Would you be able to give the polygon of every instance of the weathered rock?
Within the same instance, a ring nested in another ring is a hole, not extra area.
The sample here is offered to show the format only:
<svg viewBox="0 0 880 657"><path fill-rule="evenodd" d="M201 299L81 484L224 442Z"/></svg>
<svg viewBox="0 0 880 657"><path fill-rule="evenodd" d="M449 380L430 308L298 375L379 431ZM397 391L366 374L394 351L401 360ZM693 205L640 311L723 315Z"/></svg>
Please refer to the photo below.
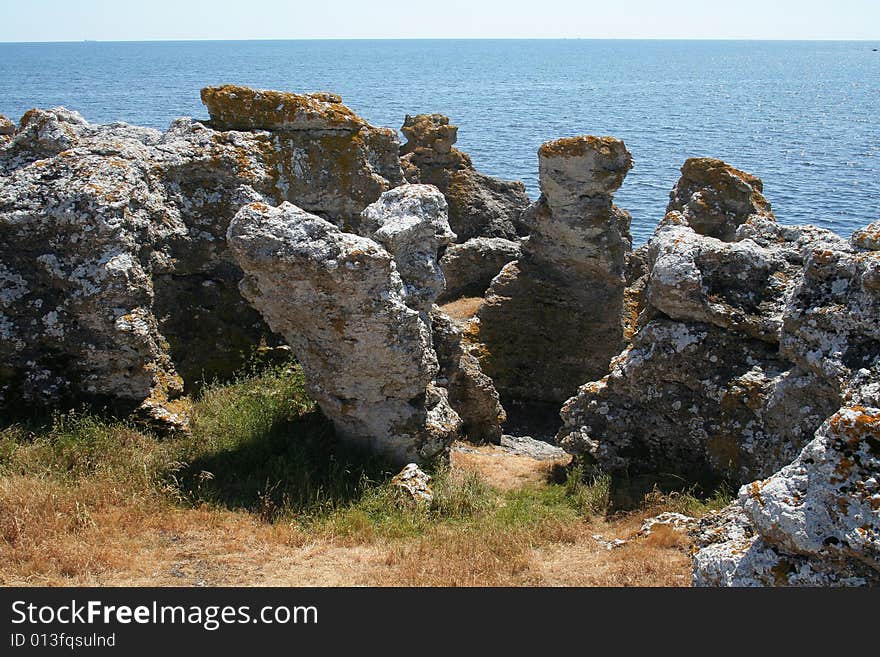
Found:
<svg viewBox="0 0 880 657"><path fill-rule="evenodd" d="M152 311L154 294L150 273L149 253L160 242L186 230L180 221L167 215L165 200L150 182L149 144L158 139L158 133L120 129L93 130L79 116L65 110L29 111L12 143L0 153L2 180L0 188L0 404L9 409L24 404L36 410L85 400L124 413L136 411L147 419L179 429L186 427L185 408L174 401L183 390Z"/></svg>
<svg viewBox="0 0 880 657"><path fill-rule="evenodd" d="M439 188L449 202L450 224L461 243L476 237L495 237L515 240L523 230L518 218L529 204L524 185L520 182L505 181L482 174L474 169L470 157L453 147L457 137L457 127L449 124L448 116L428 115L407 116L401 131L408 140L401 149L402 163L406 179L412 183L432 184Z"/></svg>
<svg viewBox="0 0 880 657"><path fill-rule="evenodd" d="M636 311L640 313L631 346L614 360L610 376L586 385L563 408L564 427L557 437L571 453L585 455L609 472L642 475L663 472L693 480L725 479L741 483L768 476L793 460L821 424L843 401L842 378L853 371L834 364L834 346L850 345L854 365L870 368L876 346L873 323L867 319L878 312L861 282L868 275L870 254L863 254L856 265L848 242L829 232L810 227L784 227L759 212L763 204L742 186L749 176L722 167L711 169L730 184L736 203L720 196L725 187L710 177L711 189L702 192L690 178L679 182L676 191L686 190L701 209L709 197L713 207L741 207L749 197L752 204L727 241L700 234L683 222L663 222L647 247L647 276L635 265L629 277L645 287L626 290L637 300L626 314L631 322ZM820 289L809 283L817 254L825 254L823 262L847 262L838 266L851 273L822 272ZM828 353L817 359L817 344L824 344ZM647 305L638 310L638 297ZM830 285L840 294L833 298Z"/></svg>
<svg viewBox="0 0 880 657"><path fill-rule="evenodd" d="M874 222L865 228L854 232L851 241L854 247L861 250L871 250L876 251L880 250L880 222Z"/></svg>
<svg viewBox="0 0 880 657"><path fill-rule="evenodd" d="M0 115L0 146L10 141L15 132L15 124L3 115Z"/></svg>
<svg viewBox="0 0 880 657"><path fill-rule="evenodd" d="M391 480L390 485L404 491L414 500L418 502L431 503L434 498L434 493L430 485L431 477L415 464L408 464L402 471Z"/></svg>
<svg viewBox="0 0 880 657"><path fill-rule="evenodd" d="M837 563L830 564L803 556L786 554L765 543L756 533L739 505L735 504L721 512L709 515L700 522L694 533L697 550L694 556L693 585L700 587L771 587L782 586L833 587L866 585L871 581L867 569L859 568L855 573L851 569L840 571Z"/></svg>
<svg viewBox="0 0 880 657"><path fill-rule="evenodd" d="M880 472L880 408L844 407L824 424L813 440L793 463L768 479L744 487L740 493L740 502L753 525L765 541L786 552L834 560L857 559L880 573L880 481L876 478Z"/></svg>
<svg viewBox="0 0 880 657"><path fill-rule="evenodd" d="M564 425L558 436L561 445L572 454L588 457L609 473L630 475L668 473L688 480L703 482L721 478L742 482L768 475L791 461L838 402L834 389L808 373L801 372L779 357L775 346L742 336L733 341L727 332L707 324L677 322L659 318L644 326L633 338L632 344L614 361L611 373L600 381L587 384L562 409Z"/></svg>
<svg viewBox="0 0 880 657"><path fill-rule="evenodd" d="M633 163L622 142L611 138L579 137L547 143L538 151L543 195L523 216L531 228L531 235L523 244L522 258L505 266L493 282L479 311L479 338L487 347L480 362L498 389L509 413L507 399L560 403L573 394L579 381L599 379L608 372L609 362L623 348L623 303L627 254L631 250L628 214L614 206L612 196Z"/></svg>
<svg viewBox="0 0 880 657"><path fill-rule="evenodd" d="M340 437L366 446L399 463L424 461L443 451L460 429L460 420L449 406L445 390L432 384L438 372L437 356L431 346L431 328L422 320L422 313L409 306L406 288L396 266L394 256L372 239L340 231L337 227L286 202L276 209L256 202L241 209L230 225L227 240L246 275L241 285L243 293L262 314L272 328L285 337L305 370L310 393L334 424Z"/></svg>
<svg viewBox="0 0 880 657"><path fill-rule="evenodd" d="M491 379L482 372L478 359L473 353L474 347L462 339L462 333L450 318L435 308L432 314L433 341L440 367L439 384L448 390L450 404L462 419L464 435L473 443L499 443L502 435L502 425L506 419L506 414L500 403L498 394Z"/></svg>
<svg viewBox="0 0 880 657"><path fill-rule="evenodd" d="M738 502L722 513L703 522L698 538L694 564L694 584L705 586L846 586L880 584L880 486L876 477L880 469L880 408L844 407L824 424L812 441L793 463L768 479L750 484L741 489Z"/></svg>
<svg viewBox="0 0 880 657"><path fill-rule="evenodd" d="M395 130L372 126L341 103L338 96L326 93L303 95L228 85L203 89L202 98L207 107L214 126L222 130L258 131L272 162L277 191L275 199L289 201L348 230L366 235L359 225L361 212L384 192L403 182L399 156L399 143Z"/></svg>
<svg viewBox="0 0 880 657"><path fill-rule="evenodd" d="M521 242L499 238L487 238L477 237L463 243L450 246L441 259L440 266L446 280L446 288L440 298L441 302L453 300L464 297L476 297L483 296L494 278L506 264L518 259L522 255Z"/></svg>
<svg viewBox="0 0 880 657"><path fill-rule="evenodd" d="M394 256L398 271L405 284L407 303L426 317L445 286L445 278L438 262L438 254L440 249L452 243L456 236L449 227L447 203L442 195L434 186L407 184L384 193L377 202L367 207L362 214L362 228Z"/></svg>
<svg viewBox="0 0 880 657"><path fill-rule="evenodd" d="M323 92L302 95L270 90L259 90L233 85L208 87L201 90L201 99L208 109L213 123L220 130L248 131L257 130L282 131L332 131L356 132L369 125L343 104L340 97L334 94Z"/></svg>
<svg viewBox="0 0 880 657"><path fill-rule="evenodd" d="M204 93L217 115L217 125L247 129L220 132L191 119L177 119L166 133L122 124L91 125L75 112L62 108L28 111L9 142L0 147L0 262L3 266L4 303L0 323L3 333L0 405L26 406L90 403L122 412L142 406L143 414L165 417L175 429L183 425L176 399L183 386L193 391L202 380L230 376L261 344L277 345L279 340L237 289L243 274L225 245L229 220L246 203L292 200L340 224L359 224L362 210L401 180L397 137L392 130L371 127L329 95L298 96L224 87ZM266 103L280 97L288 104L274 112Z"/></svg>
<svg viewBox="0 0 880 657"><path fill-rule="evenodd" d="M707 322L725 329L774 344L779 342L786 301L798 284L805 258L817 247L847 249L843 240L824 231L811 234L809 242L803 241L801 235L772 234L774 239L768 239L767 224L755 225L751 224L737 234L737 241L726 242L697 234L689 228L681 226L661 227L649 244L649 260L652 264L647 287L649 304L668 317L684 321Z"/></svg>
<svg viewBox="0 0 880 657"><path fill-rule="evenodd" d="M759 178L736 169L720 160L708 158L693 158L686 161L681 170L682 176L670 195L670 200L665 221L669 223L682 223L690 227L700 234L728 241L732 239L738 227L751 217L756 216L775 221L769 202L763 196L763 183Z"/></svg>
<svg viewBox="0 0 880 657"><path fill-rule="evenodd" d="M644 325L650 319L648 314L643 314L647 308L647 289L650 271L649 260L649 245L645 244L628 254L625 274L627 287L624 291L622 323L624 339L629 341L636 332L640 324Z"/></svg>
<svg viewBox="0 0 880 657"><path fill-rule="evenodd" d="M847 586L880 584L880 485L877 478L880 471L880 337L875 330L880 288L877 284L878 251L854 251L828 241L809 250L799 283L787 300L783 318L781 353L833 391L842 407L824 423L795 460L770 477L746 485L740 490L739 501L717 518L707 520L698 540L694 563L694 583L702 586Z"/></svg>
<svg viewBox="0 0 880 657"><path fill-rule="evenodd" d="M844 391L849 381L862 369L871 369L880 357L880 250L851 253L841 249L817 248L812 251L805 265L801 281L786 305L781 336L781 349L783 354L802 367L830 381L839 390Z"/></svg>

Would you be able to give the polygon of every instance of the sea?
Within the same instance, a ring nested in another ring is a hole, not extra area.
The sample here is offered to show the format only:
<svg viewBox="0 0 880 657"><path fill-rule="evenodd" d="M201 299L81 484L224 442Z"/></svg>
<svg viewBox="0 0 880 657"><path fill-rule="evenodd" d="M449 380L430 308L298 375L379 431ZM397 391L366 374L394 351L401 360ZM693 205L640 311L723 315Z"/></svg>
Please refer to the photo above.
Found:
<svg viewBox="0 0 880 657"><path fill-rule="evenodd" d="M847 236L880 216L880 42L839 42L554 40L310 40L302 41L0 43L0 113L16 121L28 108L62 106L77 110L93 123L121 121L163 129L177 116L208 117L198 95L203 86L231 83L297 92L325 90L340 94L347 105L376 125L400 128L407 114L440 112L459 126L459 147L471 155L477 168L493 176L524 181L532 199L538 197L537 150L544 141L581 134L610 135L623 139L637 163L615 198L618 205L632 213L635 244L646 241L662 216L684 159L696 156L718 157L761 178L779 221L788 224L811 223Z"/></svg>

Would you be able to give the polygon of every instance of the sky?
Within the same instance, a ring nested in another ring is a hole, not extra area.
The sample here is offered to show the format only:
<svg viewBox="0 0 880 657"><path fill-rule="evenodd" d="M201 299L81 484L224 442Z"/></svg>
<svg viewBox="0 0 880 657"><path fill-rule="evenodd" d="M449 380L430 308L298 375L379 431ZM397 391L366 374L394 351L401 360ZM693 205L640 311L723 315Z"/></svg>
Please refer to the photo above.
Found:
<svg viewBox="0 0 880 657"><path fill-rule="evenodd" d="M780 39L857 39L880 40L880 0L735 0L727 2L708 0L470 0L291 0L152 0L132 2L117 0L0 0L0 41L163 40L188 39L419 38L553 38Z"/></svg>

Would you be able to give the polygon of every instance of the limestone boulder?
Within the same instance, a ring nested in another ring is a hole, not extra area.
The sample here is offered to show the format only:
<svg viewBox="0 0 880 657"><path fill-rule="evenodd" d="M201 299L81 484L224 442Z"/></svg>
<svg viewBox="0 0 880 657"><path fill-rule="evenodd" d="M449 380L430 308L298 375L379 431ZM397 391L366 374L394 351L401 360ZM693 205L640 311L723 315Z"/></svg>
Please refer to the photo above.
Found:
<svg viewBox="0 0 880 657"><path fill-rule="evenodd" d="M383 193L403 182L399 152L400 145L395 131L370 125L344 105L339 97L328 93L309 94L305 95L228 85L220 87L209 87L202 90L202 98L211 117L211 126L223 131L257 132L271 162L278 200L287 200L308 211L323 217L342 228L361 234L367 234L359 226L361 212Z"/></svg>
<svg viewBox="0 0 880 657"><path fill-rule="evenodd" d="M781 349L783 354L802 367L830 380L841 392L846 389L849 381L863 369L871 370L880 356L880 251L864 251L852 252L842 249L817 248L812 251L805 264L802 279L786 304L781 335Z"/></svg>
<svg viewBox="0 0 880 657"><path fill-rule="evenodd" d="M41 409L86 402L124 413L134 412L149 421L179 429L186 427L186 408L174 400L182 394L182 383L169 356L166 343L152 310L154 293L151 277L150 252L164 241L187 230L184 225L166 212L165 199L150 182L149 145L159 133L118 129L93 130L75 112L49 110L32 112L23 119L21 129L0 155L0 338L0 402L6 410Z"/></svg>
<svg viewBox="0 0 880 657"><path fill-rule="evenodd" d="M493 379L509 412L507 400L525 400L558 406L575 392L580 382L599 379L608 373L610 360L623 348L623 306L628 254L631 250L628 213L613 205L613 193L633 163L622 142L612 138L578 137L545 144L538 153L543 196L523 214L532 234L523 242L521 258L505 266L494 280L479 311L479 339L485 346L481 361L485 372Z"/></svg>
<svg viewBox="0 0 880 657"><path fill-rule="evenodd" d="M442 194L434 186L406 184L384 193L377 202L367 207L362 214L362 224L365 230L395 258L398 272L404 282L408 305L427 315L445 287L445 279L438 261L438 254L441 249L452 243L456 236L451 230L448 219L448 206Z"/></svg>
<svg viewBox="0 0 880 657"><path fill-rule="evenodd" d="M628 300L624 315L633 327L629 347L614 359L610 374L587 384L562 408L563 426L557 437L568 450L612 473L646 476L662 472L694 481L727 480L741 484L770 475L791 462L829 415L846 400L846 381L860 368L872 368L876 358L875 326L867 318L877 311L870 290L871 252L855 253L849 243L832 233L811 227L784 227L762 212L765 207L755 179L717 163L711 163L712 176L701 178L710 189L697 189L693 163L689 163L673 197L688 189L687 199L714 199L713 207L741 208L742 223L732 223L725 239L702 234L683 221L664 221L647 246L642 263L630 261ZM733 200L719 195L725 188Z"/></svg>
<svg viewBox="0 0 880 657"><path fill-rule="evenodd" d="M440 298L442 302L450 301L464 297L479 297L484 295L493 280L507 264L516 260L522 255L522 246L519 240L514 241L501 238L488 238L478 237L459 244L449 245L440 261L440 266L446 280L446 287Z"/></svg>
<svg viewBox="0 0 880 657"><path fill-rule="evenodd" d="M483 373L473 345L463 338L462 332L452 319L435 307L431 315L433 331L433 345L437 354L440 369L438 384L447 389L450 404L461 418L463 435L471 442L499 444L502 436L502 426L506 419L506 414L500 403L499 396L491 379Z"/></svg>
<svg viewBox="0 0 880 657"><path fill-rule="evenodd" d="M739 500L721 514L705 520L697 537L698 550L694 557L694 584L700 586L859 586L880 584L880 487L876 478L880 467L880 409L873 407L843 407L825 423L793 463L767 479L744 486L739 493Z"/></svg>
<svg viewBox="0 0 880 657"><path fill-rule="evenodd" d="M515 239L524 231L518 219L529 203L523 184L490 177L477 171L468 155L453 147L457 139L457 127L450 124L449 118L439 114L407 116L401 131L408 141L401 148L401 159L405 177L411 183L432 184L439 188L448 201L451 227L461 243L476 237Z"/></svg>
<svg viewBox="0 0 880 657"><path fill-rule="evenodd" d="M648 301L654 308L670 318L686 321L708 322L725 329L775 344L779 342L786 302L799 284L806 260L815 249L849 250L844 240L828 232L816 229L805 234L764 222L752 222L743 227L732 241L726 242L699 234L685 226L660 227L649 245L650 276L647 282Z"/></svg>
<svg viewBox="0 0 880 657"><path fill-rule="evenodd" d="M242 206L255 202L277 204L290 199L340 225L360 225L363 209L402 181L397 137L392 130L371 127L329 94L304 97L238 88L206 90L205 97L217 120L207 124L186 118L175 121L165 133L124 124L92 125L75 112L62 108L28 111L10 139L0 147L0 262L3 268L1 404L7 408L60 407L85 403L126 413L133 409L175 429L186 425L178 398L182 391L195 392L203 381L231 376L257 350L283 343L238 290L243 275L225 240L229 223Z"/></svg>
<svg viewBox="0 0 880 657"><path fill-rule="evenodd" d="M11 141L16 129L15 124L6 117L0 114L0 146L1 146Z"/></svg>
<svg viewBox="0 0 880 657"><path fill-rule="evenodd" d="M720 479L741 482L768 475L790 462L839 402L833 387L807 372L802 372L780 357L775 346L743 336L733 341L727 332L711 325L655 319L634 335L632 343L613 363L611 373L601 380L584 385L562 408L563 427L557 438L566 451L598 464L604 471L614 474L642 475L668 473L692 482L711 482Z"/></svg>
<svg viewBox="0 0 880 657"><path fill-rule="evenodd" d="M395 263L395 257L373 239L341 231L337 226L286 202L276 208L256 202L241 209L229 227L228 240L235 257L246 274L240 288L273 329L285 337L306 372L309 391L344 439L364 446L398 463L422 462L442 452L457 433L462 422L449 406L447 392L433 383L439 370L431 339L431 327L424 322L422 313L408 305L407 289Z"/></svg>
<svg viewBox="0 0 880 657"><path fill-rule="evenodd" d="M671 192L666 221L672 223L682 223L694 229L697 233L727 241L733 238L738 227L751 217L761 217L775 221L770 204L763 195L763 183L759 178L739 170L720 160L709 158L693 158L686 161L681 170L681 178Z"/></svg>
<svg viewBox="0 0 880 657"><path fill-rule="evenodd" d="M865 228L855 231L851 240L852 244L856 249L870 251L876 251L880 250L880 222L874 222Z"/></svg>

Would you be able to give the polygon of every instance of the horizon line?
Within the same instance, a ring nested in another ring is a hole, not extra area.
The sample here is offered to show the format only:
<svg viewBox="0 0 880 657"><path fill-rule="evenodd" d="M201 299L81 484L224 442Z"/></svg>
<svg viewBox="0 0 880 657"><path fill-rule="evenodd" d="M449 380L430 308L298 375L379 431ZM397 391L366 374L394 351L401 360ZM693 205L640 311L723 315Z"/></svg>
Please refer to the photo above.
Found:
<svg viewBox="0 0 880 657"><path fill-rule="evenodd" d="M200 42L213 43L236 42L281 42L304 41L656 41L679 42L743 42L848 42L857 43L880 42L880 36L873 38L850 38L828 37L804 38L729 37L613 37L521 37L515 36L493 37L458 37L454 36L432 37L323 37L300 37L286 38L264 37L238 38L166 38L144 39L68 39L58 40L12 41L0 40L0 44L15 45L44 44L111 43L185 43Z"/></svg>

